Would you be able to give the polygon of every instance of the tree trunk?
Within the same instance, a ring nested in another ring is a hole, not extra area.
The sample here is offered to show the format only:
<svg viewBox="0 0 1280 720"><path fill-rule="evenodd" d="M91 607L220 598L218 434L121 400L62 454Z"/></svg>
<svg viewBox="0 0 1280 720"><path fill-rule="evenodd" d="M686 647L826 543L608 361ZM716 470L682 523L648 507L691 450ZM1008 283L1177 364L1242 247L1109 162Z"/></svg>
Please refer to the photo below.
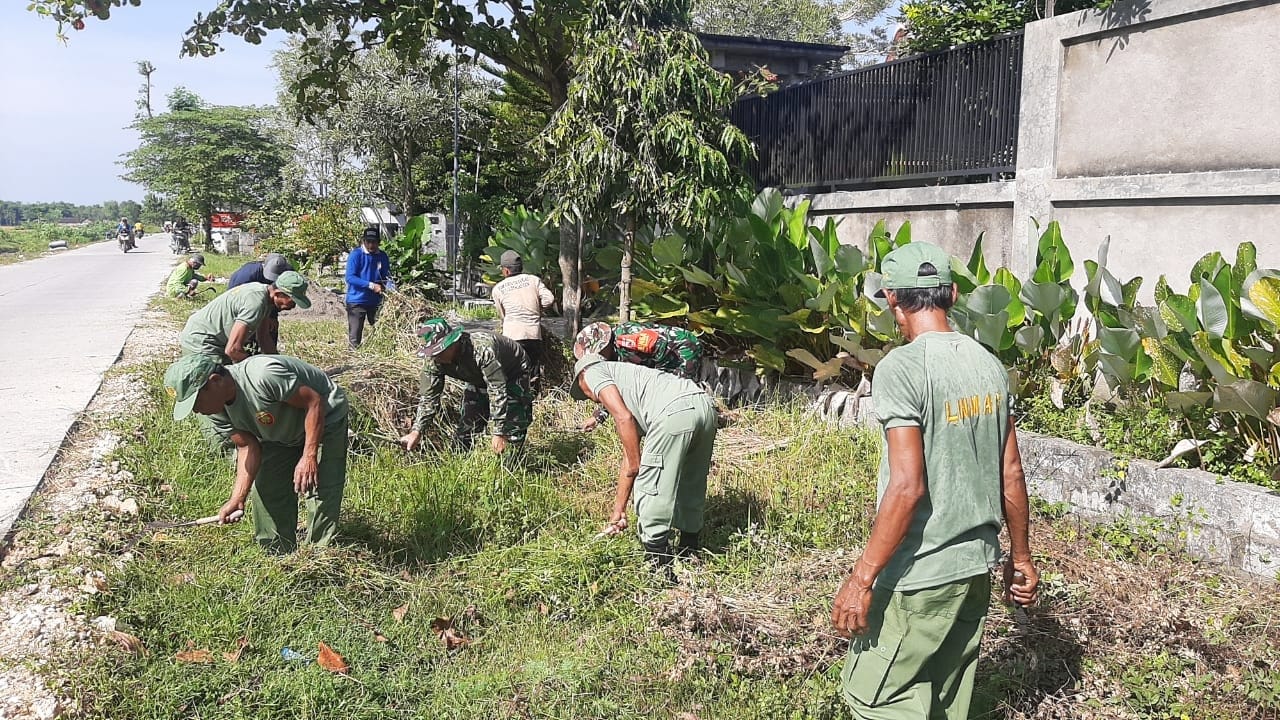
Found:
<svg viewBox="0 0 1280 720"><path fill-rule="evenodd" d="M576 227L566 219L562 220L559 231L560 237L558 262L562 276L562 313L564 317L567 340L571 340L581 328L581 296L580 251L582 228L582 222L579 217Z"/></svg>
<svg viewBox="0 0 1280 720"><path fill-rule="evenodd" d="M208 208L202 214L202 227L204 234L204 238L203 242L204 246L207 251L213 251L214 247L212 235L212 208Z"/></svg>
<svg viewBox="0 0 1280 720"><path fill-rule="evenodd" d="M627 322L631 320L630 309L632 274L632 265L634 244L635 222L634 214L628 214L623 239L623 252L620 269L621 273L619 287L619 322Z"/></svg>

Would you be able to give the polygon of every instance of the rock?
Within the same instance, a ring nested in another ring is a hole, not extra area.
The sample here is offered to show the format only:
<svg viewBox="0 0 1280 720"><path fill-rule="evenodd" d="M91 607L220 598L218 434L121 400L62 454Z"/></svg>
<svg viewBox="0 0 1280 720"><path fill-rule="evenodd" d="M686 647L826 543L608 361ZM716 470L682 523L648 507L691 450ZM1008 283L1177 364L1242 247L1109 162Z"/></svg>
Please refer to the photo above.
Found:
<svg viewBox="0 0 1280 720"><path fill-rule="evenodd" d="M31 714L38 720L52 720L58 717L62 714L62 708L59 702L53 698L40 698L33 702L30 707Z"/></svg>
<svg viewBox="0 0 1280 720"><path fill-rule="evenodd" d="M116 629L116 619L110 616L103 615L96 618L92 621L92 625L101 632L106 633L114 632Z"/></svg>

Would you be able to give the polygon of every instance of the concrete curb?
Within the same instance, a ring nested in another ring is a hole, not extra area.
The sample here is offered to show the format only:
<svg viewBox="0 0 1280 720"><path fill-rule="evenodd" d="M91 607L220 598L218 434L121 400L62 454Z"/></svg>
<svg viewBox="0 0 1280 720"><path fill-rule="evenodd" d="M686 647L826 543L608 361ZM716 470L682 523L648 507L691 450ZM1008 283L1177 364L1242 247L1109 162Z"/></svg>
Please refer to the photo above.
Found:
<svg viewBox="0 0 1280 720"><path fill-rule="evenodd" d="M1226 480L1205 471L1157 467L1153 461L1122 459L1107 451L1055 438L1027 433L1020 435L1020 448L1031 493L1045 501L1066 504L1072 513L1096 523L1123 522L1141 518L1153 518L1175 534L1190 554L1254 576L1277 579L1280 569L1280 494L1255 485Z"/></svg>

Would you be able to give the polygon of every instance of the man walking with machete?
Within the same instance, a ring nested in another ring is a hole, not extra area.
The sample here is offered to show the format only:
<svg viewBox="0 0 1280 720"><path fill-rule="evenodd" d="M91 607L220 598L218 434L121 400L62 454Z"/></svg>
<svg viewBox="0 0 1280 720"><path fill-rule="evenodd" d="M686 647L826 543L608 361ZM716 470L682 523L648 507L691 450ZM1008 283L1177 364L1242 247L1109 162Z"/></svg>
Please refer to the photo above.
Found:
<svg viewBox="0 0 1280 720"><path fill-rule="evenodd" d="M1010 405L1008 374L1000 362L975 340L951 330L946 314L957 299L949 254L934 245L915 241L890 252L883 261L883 297L908 343L889 352L876 368L873 390L876 414L884 429L877 513L867 545L834 599L832 616L835 629L854 638L842 672L842 695L856 718L883 720L930 719L962 720L968 717L978 655L991 591L990 568L998 563L1000 524L1007 523L1012 553L1004 565L1004 597L1022 606L1036 602L1039 576L1033 562L1028 540L1029 504Z"/></svg>
<svg viewBox="0 0 1280 720"><path fill-rule="evenodd" d="M291 552L297 547L296 528L299 496L304 496L307 509L307 541L315 545L326 546L335 537L346 477L348 409L346 394L322 370L295 358L280 355L256 356L226 367L207 355L193 354L182 357L167 369L164 380L166 391L175 401L173 416L178 421L194 412L207 417L216 430L227 435L236 448L236 475L231 497L218 513L221 522L229 520L250 501L256 540L272 552Z"/></svg>

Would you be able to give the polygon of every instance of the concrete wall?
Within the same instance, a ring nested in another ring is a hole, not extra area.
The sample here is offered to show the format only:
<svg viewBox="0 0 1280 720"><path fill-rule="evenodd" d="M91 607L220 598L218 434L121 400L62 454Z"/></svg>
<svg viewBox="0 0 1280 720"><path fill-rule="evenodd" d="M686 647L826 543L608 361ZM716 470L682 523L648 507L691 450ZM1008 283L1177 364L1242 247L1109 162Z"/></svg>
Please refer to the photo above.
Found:
<svg viewBox="0 0 1280 720"><path fill-rule="evenodd" d="M862 245L877 220L912 221L914 238L933 241L966 258L979 231L986 231L986 258L989 266L1006 265L1023 275L1033 267L1036 244L1031 222L1057 220L1077 262L1096 257L1098 245L1110 236L1109 268L1123 280L1139 275L1147 279L1140 297L1150 303L1157 276L1164 274L1175 289L1186 290L1190 267L1204 254L1216 249L1232 257L1241 240L1255 242L1260 267L1280 267L1280 143L1280 0L1119 0L1110 11L1083 11L1032 23L1026 27L1016 180L1003 183L830 193L813 196L814 213L841 218L841 240Z"/></svg>
<svg viewBox="0 0 1280 720"><path fill-rule="evenodd" d="M1267 230L1280 220L1280 31L1280 2L1273 0L1122 0L1109 11L1082 11L1030 24L1026 30L1014 218L1058 221L1077 261L1095 256L1098 245L1110 235L1109 269L1122 280L1139 274L1147 279L1140 297L1150 302L1156 278L1165 273L1175 290L1187 287L1190 267L1202 254L1217 249L1232 257L1239 242L1251 239L1257 246L1261 266L1280 267L1280 242ZM1015 247L1015 267L1025 272L1034 263L1034 244Z"/></svg>
<svg viewBox="0 0 1280 720"><path fill-rule="evenodd" d="M884 219L894 233L906 220L911 222L913 239L932 242L963 258L968 257L979 234L984 233L984 256L991 267L1008 264L1014 256L1013 213L1014 183L1000 182L979 184L825 193L812 196L811 215L820 224L829 216L839 221L838 233L842 243L857 245L865 250L868 236L878 221Z"/></svg>

